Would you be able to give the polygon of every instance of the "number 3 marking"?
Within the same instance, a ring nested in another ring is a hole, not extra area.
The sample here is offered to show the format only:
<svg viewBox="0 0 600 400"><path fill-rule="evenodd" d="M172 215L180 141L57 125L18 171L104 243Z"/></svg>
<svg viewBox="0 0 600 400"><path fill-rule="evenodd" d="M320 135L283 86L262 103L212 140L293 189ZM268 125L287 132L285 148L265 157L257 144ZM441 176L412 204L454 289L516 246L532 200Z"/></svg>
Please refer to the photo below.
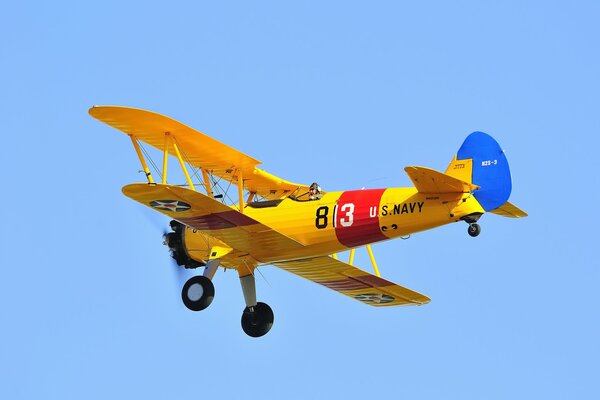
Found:
<svg viewBox="0 0 600 400"><path fill-rule="evenodd" d="M354 214L354 209L355 207L353 203L347 203L340 207L340 211L345 213L345 218L341 217L339 221L340 221L341 226L345 227L349 227L352 226L354 219L353 212Z"/></svg>

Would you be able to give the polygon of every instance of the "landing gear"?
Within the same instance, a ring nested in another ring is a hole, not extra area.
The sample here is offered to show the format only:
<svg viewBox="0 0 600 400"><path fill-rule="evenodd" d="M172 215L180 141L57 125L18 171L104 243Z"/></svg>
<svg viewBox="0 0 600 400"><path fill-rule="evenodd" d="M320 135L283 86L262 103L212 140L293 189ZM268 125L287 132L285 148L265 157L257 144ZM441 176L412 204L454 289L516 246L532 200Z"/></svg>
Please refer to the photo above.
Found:
<svg viewBox="0 0 600 400"><path fill-rule="evenodd" d="M247 335L253 337L260 337L268 333L272 326L274 321L274 315L272 309L265 303L259 302L253 307L246 307L243 312L241 319L242 328Z"/></svg>
<svg viewBox="0 0 600 400"><path fill-rule="evenodd" d="M185 306L192 311L199 311L208 307L212 302L214 297L215 291L212 279L214 276L219 265L219 259L207 261L203 276L196 276L189 279L184 285L182 289L182 299Z"/></svg>
<svg viewBox="0 0 600 400"><path fill-rule="evenodd" d="M475 237L479 235L481 231L481 227L476 223L470 223L468 229L468 233L471 237Z"/></svg>
<svg viewBox="0 0 600 400"><path fill-rule="evenodd" d="M274 315L272 309L266 304L261 302L257 302L256 297L255 279L253 274L251 274L240 277L240 281L246 306L242 314L241 321L242 328L247 335L253 337L260 337L269 332L273 325L274 319ZM212 302L214 297L215 291L212 281L220 262L219 259L214 259L207 262L203 275L190 278L184 285L182 289L182 298L183 302L187 308L193 311L200 311L208 307Z"/></svg>
<svg viewBox="0 0 600 400"><path fill-rule="evenodd" d="M461 218L461 220L465 221L469 226L467 231L470 236L472 237L476 237L480 234L481 230L481 227L476 223L483 214L481 213L474 213L468 215Z"/></svg>
<svg viewBox="0 0 600 400"><path fill-rule="evenodd" d="M196 276L189 279L184 285L182 291L182 298L183 302L187 308L193 311L199 311L205 309L212 303L215 292L213 283L207 276Z"/></svg>
<svg viewBox="0 0 600 400"><path fill-rule="evenodd" d="M256 301L256 292L254 275L247 275L240 278L243 293L246 304L246 307L243 312L241 319L242 328L247 335L253 337L261 337L270 331L274 321L274 315L272 309L267 304Z"/></svg>

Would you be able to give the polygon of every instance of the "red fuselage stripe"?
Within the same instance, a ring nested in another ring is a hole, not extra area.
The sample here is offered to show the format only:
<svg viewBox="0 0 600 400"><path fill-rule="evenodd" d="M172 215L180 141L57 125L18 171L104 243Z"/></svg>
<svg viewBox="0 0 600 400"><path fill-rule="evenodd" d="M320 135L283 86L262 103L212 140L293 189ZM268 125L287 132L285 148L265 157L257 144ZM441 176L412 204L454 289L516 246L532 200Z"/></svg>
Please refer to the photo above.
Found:
<svg viewBox="0 0 600 400"><path fill-rule="evenodd" d="M387 237L381 232L379 224L379 207L382 196L386 189L372 189L368 190L346 191L342 193L337 203L337 209L335 217L335 231L338 241L346 246L351 248L387 239Z"/></svg>

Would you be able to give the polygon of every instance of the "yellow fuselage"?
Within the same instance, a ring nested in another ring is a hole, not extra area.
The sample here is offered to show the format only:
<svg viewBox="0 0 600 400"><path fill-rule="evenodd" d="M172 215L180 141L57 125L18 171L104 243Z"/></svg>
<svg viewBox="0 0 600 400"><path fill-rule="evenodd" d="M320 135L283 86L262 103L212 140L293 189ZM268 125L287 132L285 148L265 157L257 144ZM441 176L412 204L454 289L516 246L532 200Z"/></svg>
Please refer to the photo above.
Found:
<svg viewBox="0 0 600 400"><path fill-rule="evenodd" d="M392 239L457 221L468 215L484 213L483 209L474 197L468 194L421 194L414 188L388 188L325 193L321 200L299 201L287 198L276 204L266 207L253 207L252 203L244 208L244 214L304 245L301 249L290 252L276 252L255 262L260 264L289 259L326 255L389 239ZM203 233L187 229L185 237L185 243L188 251L193 258L201 260L207 258L209 250L213 245L220 245L219 241ZM222 265L226 267L235 267L240 256L234 251L230 256L223 259Z"/></svg>

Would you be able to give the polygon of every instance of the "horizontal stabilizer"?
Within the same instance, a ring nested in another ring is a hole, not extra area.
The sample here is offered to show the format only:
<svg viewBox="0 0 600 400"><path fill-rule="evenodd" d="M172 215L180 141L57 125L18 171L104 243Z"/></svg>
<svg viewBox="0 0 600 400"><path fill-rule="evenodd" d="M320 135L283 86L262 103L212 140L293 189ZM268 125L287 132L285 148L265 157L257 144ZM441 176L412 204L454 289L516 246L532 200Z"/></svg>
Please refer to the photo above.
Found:
<svg viewBox="0 0 600 400"><path fill-rule="evenodd" d="M404 169L415 186L418 192L428 194L459 193L469 193L480 187L474 185L451 176L426 167L409 166Z"/></svg>
<svg viewBox="0 0 600 400"><path fill-rule="evenodd" d="M502 216L512 218L518 218L527 217L528 214L511 203L507 202L501 206L489 212Z"/></svg>
<svg viewBox="0 0 600 400"><path fill-rule="evenodd" d="M429 297L376 276L358 268L328 256L293 260L272 263L275 266L331 289L369 305L375 306L423 305L430 301Z"/></svg>

